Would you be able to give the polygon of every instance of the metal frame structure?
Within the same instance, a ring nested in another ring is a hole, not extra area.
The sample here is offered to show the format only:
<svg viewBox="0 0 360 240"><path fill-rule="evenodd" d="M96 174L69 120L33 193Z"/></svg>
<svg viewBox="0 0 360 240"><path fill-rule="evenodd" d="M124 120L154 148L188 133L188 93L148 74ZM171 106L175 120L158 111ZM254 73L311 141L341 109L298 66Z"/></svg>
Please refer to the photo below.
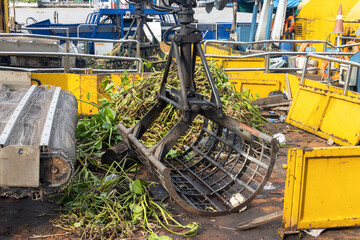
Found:
<svg viewBox="0 0 360 240"><path fill-rule="evenodd" d="M206 55L206 46L211 43L225 44L230 45L247 45L264 44L265 47L264 48L265 51L269 51L270 49L271 44L280 43L322 43L324 44L323 51L325 52L328 45L331 47L335 47L333 44L327 41L317 40L293 40L284 39L280 40L267 40L251 42L245 42L227 41L209 40L205 41L204 46L204 51Z"/></svg>
<svg viewBox="0 0 360 240"><path fill-rule="evenodd" d="M56 109L58 102L60 94L61 89L60 87L56 87L49 108L41 137L40 142L40 148L45 152L46 152L49 144L51 134L51 130L53 125L53 120L55 115Z"/></svg>

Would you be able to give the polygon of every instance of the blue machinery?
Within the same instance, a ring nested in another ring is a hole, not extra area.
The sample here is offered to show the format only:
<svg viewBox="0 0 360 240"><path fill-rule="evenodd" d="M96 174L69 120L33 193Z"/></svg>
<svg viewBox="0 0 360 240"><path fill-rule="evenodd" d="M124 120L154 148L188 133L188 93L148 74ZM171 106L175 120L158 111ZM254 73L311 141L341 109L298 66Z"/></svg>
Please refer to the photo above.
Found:
<svg viewBox="0 0 360 240"><path fill-rule="evenodd" d="M63 24L57 23L51 23L49 19L26 26L32 28L46 28L43 30L30 30L34 34L49 35L66 36L65 28L69 30L69 36L72 37L88 38L111 39L120 39L124 37L131 24L132 20L129 16L135 13L135 7L130 5L128 9L100 9L97 11L89 14L86 19L85 23ZM144 14L157 16L156 21L161 21L162 30L163 32L172 26L177 23L176 15L172 14L172 15L167 12L159 12L152 9L144 9ZM59 31L55 29L59 27ZM51 30L47 29L51 27Z"/></svg>

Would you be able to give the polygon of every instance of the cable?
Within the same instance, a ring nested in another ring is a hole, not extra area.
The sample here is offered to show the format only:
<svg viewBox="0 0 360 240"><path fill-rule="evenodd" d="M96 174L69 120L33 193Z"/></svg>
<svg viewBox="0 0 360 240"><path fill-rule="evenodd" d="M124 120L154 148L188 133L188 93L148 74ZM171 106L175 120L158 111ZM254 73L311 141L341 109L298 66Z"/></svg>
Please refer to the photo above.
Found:
<svg viewBox="0 0 360 240"><path fill-rule="evenodd" d="M34 22L32 23L37 23L38 22L35 18L31 17L28 17L26 20L26 24L29 25L28 20L32 20Z"/></svg>
<svg viewBox="0 0 360 240"><path fill-rule="evenodd" d="M171 27L164 32L163 36L163 40L166 45L170 46L171 45L166 39L166 34L170 31L178 27L180 27L180 25L176 25L172 27Z"/></svg>
<svg viewBox="0 0 360 240"><path fill-rule="evenodd" d="M31 81L33 81L37 83L39 87L41 84L42 86L42 84L40 80L35 78L31 78Z"/></svg>

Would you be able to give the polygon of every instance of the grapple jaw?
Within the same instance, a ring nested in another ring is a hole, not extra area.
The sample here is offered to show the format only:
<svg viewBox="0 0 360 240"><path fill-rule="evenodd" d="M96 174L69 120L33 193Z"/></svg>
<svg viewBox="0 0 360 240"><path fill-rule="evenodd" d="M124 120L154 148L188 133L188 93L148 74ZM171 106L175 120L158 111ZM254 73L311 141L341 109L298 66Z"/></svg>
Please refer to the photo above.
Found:
<svg viewBox="0 0 360 240"><path fill-rule="evenodd" d="M124 142L133 153L140 160L151 170L156 174L164 188L168 191L171 197L186 210L200 214L219 215L239 210L248 204L263 188L270 176L275 161L277 149L277 141L266 135L224 114L220 98L208 66L200 43L202 35L185 21L181 26L180 33L170 36L172 42L159 93L157 102L136 125L128 129L121 122L118 126ZM141 143L140 139L156 120L169 104L181 111L182 117L160 141L153 147L147 148ZM181 137L185 135L195 118L200 116L203 122L196 139L189 146L184 152L173 158L167 157L167 153L171 150ZM211 97L208 101L197 91L194 76L195 63L198 56L202 61L211 91ZM166 89L166 83L173 57L176 61L181 89Z"/></svg>

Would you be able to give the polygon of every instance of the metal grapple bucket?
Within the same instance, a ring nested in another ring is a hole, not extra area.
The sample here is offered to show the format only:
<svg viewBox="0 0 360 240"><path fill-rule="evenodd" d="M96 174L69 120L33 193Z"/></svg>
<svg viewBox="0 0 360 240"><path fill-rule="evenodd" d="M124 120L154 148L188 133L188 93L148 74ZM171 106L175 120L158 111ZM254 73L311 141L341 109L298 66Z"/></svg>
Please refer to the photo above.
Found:
<svg viewBox="0 0 360 240"><path fill-rule="evenodd" d="M156 104L142 117L136 125L128 129L121 122L118 127L125 143L131 152L153 171L173 199L188 211L201 214L218 215L236 211L247 205L262 189L266 183L272 171L277 150L277 141L266 135L228 116L223 112L221 100L208 66L201 46L202 34L191 24L193 12L191 4L181 2L178 11L180 26L180 32L168 37L172 41ZM154 123L163 111L168 111L169 104L181 112L181 118L161 140L154 147L146 148L140 140L152 125L167 123ZM201 59L208 81L208 85L211 96L207 99L197 91L194 76L197 57ZM183 136L190 139L195 139L186 150L176 157L168 158L167 154ZM167 89L166 85L173 57L176 59L180 88ZM190 127L198 116L203 121L196 138L188 135Z"/></svg>
<svg viewBox="0 0 360 240"><path fill-rule="evenodd" d="M276 140L225 115L223 120L218 123L205 119L197 139L190 145L188 149L176 157L159 160L154 154L156 147L148 149L134 136L134 128L127 129L120 123L119 128L125 141L129 147L147 167L155 173L172 198L186 210L202 214L219 215L239 210L248 204L262 189L270 176L275 160L277 145Z"/></svg>

